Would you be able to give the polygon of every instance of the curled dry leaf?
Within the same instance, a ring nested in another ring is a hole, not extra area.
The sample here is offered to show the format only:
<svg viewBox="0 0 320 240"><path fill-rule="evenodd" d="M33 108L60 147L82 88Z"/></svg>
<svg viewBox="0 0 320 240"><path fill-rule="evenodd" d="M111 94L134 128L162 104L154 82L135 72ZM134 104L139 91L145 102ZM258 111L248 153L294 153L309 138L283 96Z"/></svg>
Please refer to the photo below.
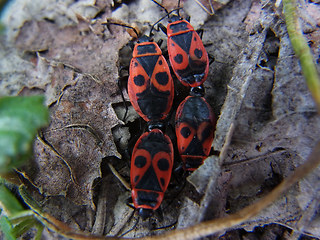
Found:
<svg viewBox="0 0 320 240"><path fill-rule="evenodd" d="M43 137L61 155L60 160L56 157L51 161L47 158L48 150L45 145L37 144L35 150L36 154L35 165L29 165L30 169L39 168L35 173L25 173L33 182L35 186L39 186L47 195L64 195L79 204L89 205L94 208L92 200L92 185L95 178L101 177L100 166L103 157L110 156L118 156L110 129L119 123L110 103L115 100L110 100L111 95L117 95L118 90L115 82L117 70L115 64L115 57L117 53L110 54L110 49L118 49L114 40L104 40L93 33L86 22L79 23L79 25L60 29L47 22L32 22L24 25L16 40L16 45L28 52L40 48L38 40L50 42L45 51L39 58L41 62L38 79L48 79L51 83L41 86L34 82L33 87L39 87L48 92L48 97L52 119L50 126L43 132ZM71 124L89 125L95 131L100 140L94 138L88 129L74 128L66 128ZM38 37L27 40L24 35L31 31ZM57 181L53 181L46 176L54 176ZM47 162L56 165L51 167ZM42 165L37 161L45 161ZM43 66L46 62L47 69Z"/></svg>

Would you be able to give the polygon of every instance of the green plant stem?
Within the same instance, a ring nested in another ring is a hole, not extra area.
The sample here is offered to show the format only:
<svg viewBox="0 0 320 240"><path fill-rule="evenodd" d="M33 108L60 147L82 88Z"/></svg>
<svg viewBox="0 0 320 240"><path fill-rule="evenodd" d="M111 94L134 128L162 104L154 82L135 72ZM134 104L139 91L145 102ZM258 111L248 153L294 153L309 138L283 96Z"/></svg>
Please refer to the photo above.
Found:
<svg viewBox="0 0 320 240"><path fill-rule="evenodd" d="M307 85L316 103L319 114L320 112L320 81L319 77L311 51L307 43L306 39L305 39L301 30L298 17L296 13L296 0L283 0L284 12L286 23L287 29L291 43L296 54L299 58L303 74L306 80Z"/></svg>
<svg viewBox="0 0 320 240"><path fill-rule="evenodd" d="M37 231L36 235L34 239L37 240L41 240L43 229L44 231L44 225L41 224L41 223L37 223L35 227L36 227Z"/></svg>

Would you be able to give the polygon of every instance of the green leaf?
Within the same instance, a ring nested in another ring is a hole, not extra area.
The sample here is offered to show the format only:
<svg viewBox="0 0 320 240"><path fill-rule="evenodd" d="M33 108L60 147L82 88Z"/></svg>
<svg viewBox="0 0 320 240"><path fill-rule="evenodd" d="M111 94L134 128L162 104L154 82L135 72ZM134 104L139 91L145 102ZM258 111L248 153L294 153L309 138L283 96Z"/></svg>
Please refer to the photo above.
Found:
<svg viewBox="0 0 320 240"><path fill-rule="evenodd" d="M32 153L32 145L38 129L44 126L48 123L49 116L47 107L43 106L44 96L30 96L28 97L6 97L0 98L0 173L8 172L13 168L21 165L28 159L29 159Z"/></svg>
<svg viewBox="0 0 320 240"><path fill-rule="evenodd" d="M16 225L14 227L12 230L13 235L17 237L19 237L33 227L35 227L38 222L34 217L27 219L23 221L22 221Z"/></svg>
<svg viewBox="0 0 320 240"><path fill-rule="evenodd" d="M11 214L15 214L20 212L24 210L23 206L20 203L17 199L11 192L7 187L2 184L0 184L0 200L1 206L3 206L6 211L11 215Z"/></svg>
<svg viewBox="0 0 320 240"><path fill-rule="evenodd" d="M9 219L5 216L1 216L0 221L0 229L3 233L5 237L5 239L10 240L14 240L16 239L13 233L12 232L12 225Z"/></svg>

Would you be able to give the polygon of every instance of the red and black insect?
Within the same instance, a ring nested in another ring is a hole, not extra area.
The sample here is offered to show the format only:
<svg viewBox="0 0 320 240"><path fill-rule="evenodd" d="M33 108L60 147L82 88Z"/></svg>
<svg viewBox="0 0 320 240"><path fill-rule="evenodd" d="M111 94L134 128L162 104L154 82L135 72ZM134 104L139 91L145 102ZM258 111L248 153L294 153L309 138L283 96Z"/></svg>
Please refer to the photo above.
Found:
<svg viewBox="0 0 320 240"><path fill-rule="evenodd" d="M188 21L185 20L180 17L178 11L178 15L171 16L169 20L169 24L165 27L161 24L157 25L167 34L167 47L169 55L169 59L173 70L175 74L182 84L186 86L195 87L200 86L206 79L208 74L209 68L209 59L208 54L198 33L198 32L202 35L203 31L201 30L197 32ZM156 2L157 1L151 0L154 2L165 10L169 16L169 13L163 6ZM180 6L180 0L178 4Z"/></svg>
<svg viewBox="0 0 320 240"><path fill-rule="evenodd" d="M130 177L131 183L132 201L140 216L144 219L152 215L153 211L159 209L170 180L173 164L173 146L169 137L160 130L164 128L164 121L171 110L174 94L174 86L169 67L158 44L154 42L151 37L145 36L141 36L138 40L133 49L132 57L129 68L128 87L128 94L132 105L138 113L148 124L148 128L149 132L142 134L134 146L131 159ZM133 27L121 24L113 23L108 23L126 27L132 29L138 37L138 33ZM149 35L152 35L152 27Z"/></svg>
<svg viewBox="0 0 320 240"><path fill-rule="evenodd" d="M201 85L206 79L208 74L209 66L209 62L208 55L203 45L202 41L197 33L190 24L185 20L181 19L177 19L167 25L167 31L168 38L167 42L167 46L169 55L169 59L172 67L177 77L185 86L189 86L194 87Z"/></svg>
<svg viewBox="0 0 320 240"><path fill-rule="evenodd" d="M174 95L174 87L168 64L163 56L160 48L156 43L152 41L146 36L140 38L133 51L133 57L130 63L128 85L128 94L132 105L142 118L148 122L150 132L146 132L140 137L135 146L132 154L130 175L132 190L132 198L135 208L139 210L139 215L144 219L152 215L153 211L158 209L162 201L171 177L173 162L173 147L170 138L157 128L163 126L162 121L166 119L171 109Z"/></svg>
<svg viewBox="0 0 320 240"><path fill-rule="evenodd" d="M177 110L175 122L175 126L177 139L178 150L182 160L184 164L184 169L187 171L193 171L197 169L203 162L208 156L210 152L214 134L216 122L214 115L210 106L203 97L199 96L188 96L179 106Z"/></svg>
<svg viewBox="0 0 320 240"><path fill-rule="evenodd" d="M144 219L152 215L153 211L158 209L162 201L170 180L173 164L173 146L170 138L158 129L154 129L149 132L144 133L138 140L134 147L132 155L130 177L132 189L132 197L135 209L138 209L139 213Z"/></svg>
<svg viewBox="0 0 320 240"><path fill-rule="evenodd" d="M174 86L169 67L164 57L160 48L157 43L151 41L150 37L143 36L134 47L132 60L131 61L129 70L128 89L128 93L132 106L145 121L160 121L166 118L171 109L174 95Z"/></svg>
<svg viewBox="0 0 320 240"><path fill-rule="evenodd" d="M181 157L186 171L193 171L203 164L204 159L210 154L216 122L213 112L210 106L203 97L204 95L204 89L202 86L208 75L209 67L210 63L208 54L198 33L202 36L203 31L195 31L189 22L183 19L179 15L179 10L176 15L169 17L169 23L166 28L161 24L157 25L168 35L167 46L169 55L169 59L174 72L177 77L183 85L191 87L190 96L185 99L178 107L175 120L178 150ZM164 7L154 0L152 1L164 9L169 16L168 12ZM180 6L180 0L177 5Z"/></svg>
<svg viewBox="0 0 320 240"><path fill-rule="evenodd" d="M129 68L128 87L128 94L132 105L139 115L146 121L158 122L164 120L170 112L174 96L174 86L169 67L158 44L162 44L162 39L159 43L153 42L152 35L152 28L148 37L145 35L139 38L139 35L136 29L126 24L109 21L105 25L119 25L133 30L135 33L138 40L133 49L132 57Z"/></svg>

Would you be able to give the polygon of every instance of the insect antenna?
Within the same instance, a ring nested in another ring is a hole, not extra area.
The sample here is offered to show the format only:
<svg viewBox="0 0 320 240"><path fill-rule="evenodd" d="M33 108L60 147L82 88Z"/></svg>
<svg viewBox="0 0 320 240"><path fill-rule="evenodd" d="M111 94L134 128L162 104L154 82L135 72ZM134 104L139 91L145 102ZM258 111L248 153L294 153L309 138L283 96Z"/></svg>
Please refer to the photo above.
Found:
<svg viewBox="0 0 320 240"><path fill-rule="evenodd" d="M180 0L178 0L178 9L177 14L180 18L180 11L179 13L180 5Z"/></svg>
<svg viewBox="0 0 320 240"><path fill-rule="evenodd" d="M165 18L169 16L172 12L177 11L179 11L180 8L176 8L178 9L174 9L169 12L166 10L166 12L167 14L159 19L158 21L153 24L150 30L149 36L151 36L153 30L155 26L156 25L160 22ZM152 0L154 2L158 4L157 2Z"/></svg>

